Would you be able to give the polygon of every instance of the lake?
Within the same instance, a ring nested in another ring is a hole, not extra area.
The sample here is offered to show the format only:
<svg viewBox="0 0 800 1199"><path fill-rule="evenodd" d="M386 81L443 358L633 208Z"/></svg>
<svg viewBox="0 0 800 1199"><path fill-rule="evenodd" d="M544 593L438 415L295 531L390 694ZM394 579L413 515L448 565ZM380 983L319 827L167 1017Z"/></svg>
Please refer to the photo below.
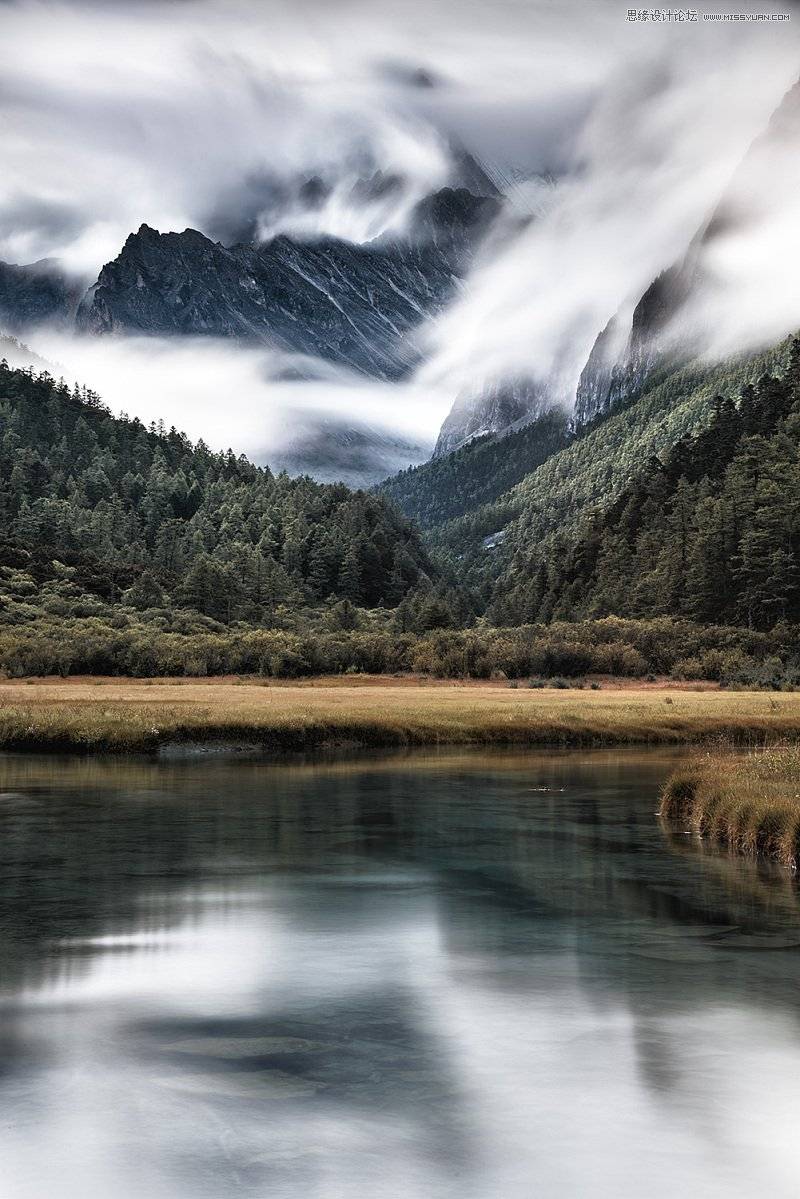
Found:
<svg viewBox="0 0 800 1199"><path fill-rule="evenodd" d="M224 758L151 761L10 756L0 759L0 1191L4 1199L225 1199L232 1196L302 1199L727 1199L796 1196L800 1163L800 911L791 878L704 850L681 832L663 829L655 814L659 789L677 756L672 752L439 752L282 764Z"/></svg>

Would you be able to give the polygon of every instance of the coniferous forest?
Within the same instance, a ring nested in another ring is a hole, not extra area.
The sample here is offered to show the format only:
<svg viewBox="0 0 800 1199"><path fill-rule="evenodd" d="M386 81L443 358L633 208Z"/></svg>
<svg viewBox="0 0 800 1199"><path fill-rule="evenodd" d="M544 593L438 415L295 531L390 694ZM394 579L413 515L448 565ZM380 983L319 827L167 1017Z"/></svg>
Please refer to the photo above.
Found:
<svg viewBox="0 0 800 1199"><path fill-rule="evenodd" d="M207 674L241 672L287 675L353 671L429 673L448 676L565 677L662 674L771 685L792 685L800 675L794 634L800 614L800 341L754 380L738 365L713 376L716 393L693 374L683 388L694 399L683 431L661 452L642 457L643 431L675 418L677 383L659 384L660 408L646 394L627 412L612 413L576 439L557 413L506 439L483 439L369 493L271 472L231 453L214 453L176 431L112 416L96 394L30 371L0 367L0 455L3 532L0 548L0 666L8 673ZM611 481L609 498L559 521L530 500L539 472L558 472L562 456L583 454ZM612 426L637 421L638 463ZM531 521L550 531L530 539Z"/></svg>
<svg viewBox="0 0 800 1199"><path fill-rule="evenodd" d="M378 496L272 473L230 453L217 455L173 430L145 428L139 421L113 418L93 392L69 388L48 378L0 367L0 458L5 566L28 566L43 582L55 558L69 566L74 584L113 602L123 599L134 608L181 606L221 621L264 622L281 603L312 604L341 598L366 607L397 603L432 570L419 537L408 521Z"/></svg>
<svg viewBox="0 0 800 1199"><path fill-rule="evenodd" d="M708 425L693 436L683 436L667 454L653 457L607 508L591 512L572 540L555 535L544 550L518 553L496 585L492 614L497 623L593 618L613 615L640 618L668 615L702 622L768 629L783 621L798 622L800 613L800 340L793 341L788 366L783 376L763 375L755 385L747 384L738 396L715 395Z"/></svg>

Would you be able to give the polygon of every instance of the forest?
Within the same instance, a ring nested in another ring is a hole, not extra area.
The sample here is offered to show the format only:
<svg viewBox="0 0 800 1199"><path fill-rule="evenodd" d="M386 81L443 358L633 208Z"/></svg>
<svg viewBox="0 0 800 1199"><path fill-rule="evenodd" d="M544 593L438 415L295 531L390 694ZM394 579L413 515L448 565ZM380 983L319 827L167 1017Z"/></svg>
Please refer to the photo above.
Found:
<svg viewBox="0 0 800 1199"><path fill-rule="evenodd" d="M491 607L492 621L502 624L601 617L607 615L644 618L667 615L711 623L770 629L780 622L798 623L800 608L800 341L794 340L784 375L763 375L755 385L746 384L738 397L718 395L713 399L708 426L693 435L681 437L668 453L653 457L610 505L590 513L574 538L555 535L543 546L517 555L497 583Z"/></svg>
<svg viewBox="0 0 800 1199"><path fill-rule="evenodd" d="M177 675L254 674L280 678L330 673L412 673L520 681L562 680L565 687L603 676L709 679L733 686L795 687L800 679L795 633L800 613L800 341L752 360L672 378L577 436L556 416L531 429L493 443L483 440L370 493L271 472L231 453L214 453L174 430L112 415L93 392L0 364L0 671L11 677L48 674ZM525 462L530 469L521 482L494 496ZM445 514L470 501L475 507L452 521ZM408 514L413 505L429 530L420 529Z"/></svg>
<svg viewBox="0 0 800 1199"><path fill-rule="evenodd" d="M94 393L0 364L0 502L3 536L0 552L6 590L22 598L46 584L64 599L81 591L106 603L122 601L134 609L182 607L221 621L268 622L278 605L310 605L343 599L366 607L396 603L434 571L416 528L380 497L269 471L229 452L213 454L201 441L196 446L174 429L146 428L137 420L114 418Z"/></svg>
<svg viewBox="0 0 800 1199"><path fill-rule="evenodd" d="M554 408L521 429L499 438L488 434L475 439L452 453L401 472L380 485L378 491L389 498L423 528L435 527L490 503L512 488L554 454L569 444L568 414L563 409Z"/></svg>

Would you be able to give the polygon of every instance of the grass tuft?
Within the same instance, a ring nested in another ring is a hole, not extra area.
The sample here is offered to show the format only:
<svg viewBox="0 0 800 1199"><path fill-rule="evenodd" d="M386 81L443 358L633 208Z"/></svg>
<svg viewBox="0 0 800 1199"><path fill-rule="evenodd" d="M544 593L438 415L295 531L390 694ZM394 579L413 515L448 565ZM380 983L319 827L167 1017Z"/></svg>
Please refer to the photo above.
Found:
<svg viewBox="0 0 800 1199"><path fill-rule="evenodd" d="M770 858L793 870L797 869L800 858L800 745L788 743L762 747L742 753L719 750L699 754L672 774L662 793L660 812L662 817L737 853Z"/></svg>

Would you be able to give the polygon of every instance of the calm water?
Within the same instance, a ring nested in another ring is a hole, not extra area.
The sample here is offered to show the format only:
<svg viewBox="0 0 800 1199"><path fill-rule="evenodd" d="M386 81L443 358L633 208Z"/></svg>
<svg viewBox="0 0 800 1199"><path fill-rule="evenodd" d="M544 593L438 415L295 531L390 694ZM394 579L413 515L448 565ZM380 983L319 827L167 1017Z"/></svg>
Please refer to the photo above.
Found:
<svg viewBox="0 0 800 1199"><path fill-rule="evenodd" d="M654 815L658 788L672 761L666 754L439 755L291 766L224 761L151 764L0 759L0 1192L5 1199L225 1199L236 1196L276 1199L676 1199L796 1198L800 1164L800 913L791 883L668 838Z"/></svg>

